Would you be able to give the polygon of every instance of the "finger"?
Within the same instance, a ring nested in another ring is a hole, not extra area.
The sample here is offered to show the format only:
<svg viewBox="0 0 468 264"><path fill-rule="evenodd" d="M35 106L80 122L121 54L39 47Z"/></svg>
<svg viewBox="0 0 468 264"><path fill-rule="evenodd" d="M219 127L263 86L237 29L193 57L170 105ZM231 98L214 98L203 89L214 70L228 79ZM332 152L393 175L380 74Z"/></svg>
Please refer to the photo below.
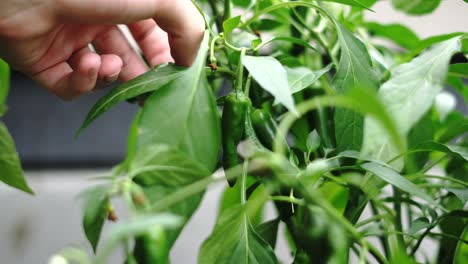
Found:
<svg viewBox="0 0 468 264"><path fill-rule="evenodd" d="M134 22L146 19L153 18L163 31L168 33L172 56L177 64L184 66L189 66L194 60L202 40L205 27L203 19L195 7L190 0L102 0L98 1L94 0L60 0L55 7L55 12L60 19L92 23L97 23L130 24Z"/></svg>
<svg viewBox="0 0 468 264"><path fill-rule="evenodd" d="M121 58L116 55L112 54L103 54L105 55L100 55L101 65L98 72L98 79L101 84L107 85L117 80L118 77L122 69L123 65ZM89 56L88 54L97 54L91 50L88 46L80 49L73 54L68 61L69 64L72 69L78 69L80 64L84 58L84 56Z"/></svg>
<svg viewBox="0 0 468 264"><path fill-rule="evenodd" d="M101 63L101 59L99 55L94 53L89 53L80 49L81 52L73 55L69 61L73 61L74 69L68 62L63 62L49 68L33 76L33 79L64 100L70 100L78 96L91 91L95 87Z"/></svg>
<svg viewBox="0 0 468 264"><path fill-rule="evenodd" d="M117 80L121 71L123 67L123 63L122 59L118 56L113 54L103 54L105 55L101 55L101 66L98 75L98 79L102 81L102 83L106 85L111 83Z"/></svg>
<svg viewBox="0 0 468 264"><path fill-rule="evenodd" d="M127 81L136 77L146 72L148 68L140 56L134 50L127 41L122 33L116 26L113 26L108 29L97 36L93 42L93 45L99 53L104 54L113 54L121 58L123 65L120 74L120 79L123 81Z"/></svg>
<svg viewBox="0 0 468 264"><path fill-rule="evenodd" d="M150 19L141 21L128 25L129 30L137 43L143 52L144 56L152 67L158 65L162 63L171 62L175 62L171 56L169 45L168 36L166 32L159 28L154 20Z"/></svg>

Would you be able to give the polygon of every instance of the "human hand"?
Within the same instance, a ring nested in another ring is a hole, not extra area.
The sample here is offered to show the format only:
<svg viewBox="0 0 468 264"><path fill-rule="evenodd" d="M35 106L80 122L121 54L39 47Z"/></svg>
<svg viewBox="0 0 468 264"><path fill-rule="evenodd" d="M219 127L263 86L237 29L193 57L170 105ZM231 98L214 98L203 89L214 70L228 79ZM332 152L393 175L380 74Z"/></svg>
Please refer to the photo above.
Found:
<svg viewBox="0 0 468 264"><path fill-rule="evenodd" d="M12 68L26 74L60 98L68 100L93 90L100 82L109 83L116 80L127 81L147 72L148 67L143 60L130 46L121 31L117 28L117 24L126 24L142 51L150 66L172 61L181 66L190 66L194 60L203 36L204 21L190 0L20 0L0 0L0 57L6 60ZM95 48L96 53L89 48L89 43Z"/></svg>

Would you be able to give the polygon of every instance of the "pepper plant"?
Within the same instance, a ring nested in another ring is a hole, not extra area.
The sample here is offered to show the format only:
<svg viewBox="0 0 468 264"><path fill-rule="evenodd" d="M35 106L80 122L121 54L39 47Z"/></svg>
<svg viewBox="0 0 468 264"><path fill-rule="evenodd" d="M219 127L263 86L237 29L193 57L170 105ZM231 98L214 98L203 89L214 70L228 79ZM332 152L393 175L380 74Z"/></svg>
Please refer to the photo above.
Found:
<svg viewBox="0 0 468 264"><path fill-rule="evenodd" d="M170 263L169 253L184 226L199 206L205 190L216 182L228 182L219 207L218 221L199 250L198 263L280 263L275 251L277 237L286 238L294 263L379 263L464 263L468 257L468 236L466 203L468 198L468 119L455 106L453 94L458 94L460 110L467 105L468 93L467 34L460 32L421 39L409 28L401 24L382 24L366 21L363 13L371 12L376 0L327 0L305 1L267 0L202 0L194 2L205 19L207 28L197 59L189 69L166 63L131 81L120 85L98 101L86 118L81 131L113 106L124 101L137 102L142 106L130 128L127 156L101 184L83 193L85 204L83 227L95 255L90 257L83 248L66 249L50 261L75 263L105 263L108 256L122 246L127 264ZM439 6L440 0L412 1L391 0L393 7L410 15L429 14ZM119 217L118 223L107 223L107 219L117 220L112 204L117 199L125 200L129 217ZM268 202L276 208L275 219L264 219L262 211ZM98 247L103 225L111 225L108 238ZM427 252L421 244L427 241L434 243L437 251ZM280 224L285 226L285 233L278 232Z"/></svg>

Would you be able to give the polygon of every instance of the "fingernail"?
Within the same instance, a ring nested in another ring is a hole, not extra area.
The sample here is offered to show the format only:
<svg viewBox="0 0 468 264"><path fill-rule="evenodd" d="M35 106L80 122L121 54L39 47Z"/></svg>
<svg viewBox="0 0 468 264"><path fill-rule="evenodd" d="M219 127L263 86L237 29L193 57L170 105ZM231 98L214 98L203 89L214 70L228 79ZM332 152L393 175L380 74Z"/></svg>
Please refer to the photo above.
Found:
<svg viewBox="0 0 468 264"><path fill-rule="evenodd" d="M104 83L109 84L113 83L114 82L118 79L119 75L120 74L115 74L113 75L104 77L103 80Z"/></svg>
<svg viewBox="0 0 468 264"><path fill-rule="evenodd" d="M93 68L94 69L89 70L88 75L90 79L95 79L97 74L98 70Z"/></svg>

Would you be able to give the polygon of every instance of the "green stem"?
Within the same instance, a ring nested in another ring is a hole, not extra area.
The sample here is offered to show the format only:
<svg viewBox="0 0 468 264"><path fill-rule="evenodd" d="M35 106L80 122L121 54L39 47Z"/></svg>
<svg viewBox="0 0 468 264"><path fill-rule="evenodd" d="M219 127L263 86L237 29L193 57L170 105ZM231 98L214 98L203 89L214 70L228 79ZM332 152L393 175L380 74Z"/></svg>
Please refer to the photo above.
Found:
<svg viewBox="0 0 468 264"><path fill-rule="evenodd" d="M222 19L221 17L215 0L209 0L208 2L212 11L213 16L215 20L216 26L219 33L222 29Z"/></svg>
<svg viewBox="0 0 468 264"><path fill-rule="evenodd" d="M284 196L272 196L269 198L273 201L275 201L286 202L291 203L303 206L307 204L302 200L294 197Z"/></svg>
<svg viewBox="0 0 468 264"><path fill-rule="evenodd" d="M446 181L448 181L459 184L465 187L468 187L468 183L464 182L454 178L443 176L430 175L420 174L414 174L405 176L406 177L410 180L414 180L419 178L430 179L436 179Z"/></svg>
<svg viewBox="0 0 468 264"><path fill-rule="evenodd" d="M235 90L240 91L242 91L243 79L244 68L243 63L243 58L245 55L246 49L244 48L242 48L240 54L240 56L237 70L237 74Z"/></svg>
<svg viewBox="0 0 468 264"><path fill-rule="evenodd" d="M435 226L435 225L432 226L426 229L424 233L419 237L415 245L412 249L410 255L410 256L414 256L422 243L424 238L428 235Z"/></svg>
<svg viewBox="0 0 468 264"><path fill-rule="evenodd" d="M398 189L393 186L392 186L395 202L393 203L394 207L395 213L394 225L396 229L396 231L402 232L402 222L401 205L400 196L401 198L401 193ZM398 244L399 250L404 250L405 248L405 244L404 239L402 235L397 235L396 238Z"/></svg>
<svg viewBox="0 0 468 264"><path fill-rule="evenodd" d="M429 164L422 169L420 170L422 171L418 172L423 174L430 170L430 169L439 163L443 160L448 157L448 154L445 155L434 161Z"/></svg>
<svg viewBox="0 0 468 264"><path fill-rule="evenodd" d="M224 21L225 21L231 17L231 0L224 0Z"/></svg>
<svg viewBox="0 0 468 264"><path fill-rule="evenodd" d="M248 97L250 97L250 92L252 77L250 73L249 74L245 85L244 94Z"/></svg>
<svg viewBox="0 0 468 264"><path fill-rule="evenodd" d="M212 40L210 44L210 62L212 63L216 63L217 61L216 57L215 56L215 48L216 42L220 39L222 38L218 35L219 36L215 36Z"/></svg>
<svg viewBox="0 0 468 264"><path fill-rule="evenodd" d="M359 222L355 225L357 229L358 228L374 222L377 220L380 220L388 216L384 214L377 214L379 215L375 215L367 219L360 222Z"/></svg>
<svg viewBox="0 0 468 264"><path fill-rule="evenodd" d="M215 72L213 72L211 68L209 67L205 67L205 70L207 73L222 73L230 76L231 78L236 76L236 73L231 70L228 68L224 67L220 67L218 66Z"/></svg>
<svg viewBox="0 0 468 264"><path fill-rule="evenodd" d="M208 29L210 33L210 35L214 36L216 35L212 29L212 28L209 22L208 22L204 12L203 11L196 1L192 0L192 2L202 16L204 20L205 24L205 25Z"/></svg>
<svg viewBox="0 0 468 264"><path fill-rule="evenodd" d="M247 181L248 159L247 161L246 159L243 164L243 170L241 180L241 198L240 196L241 204L244 205L245 205L247 201L246 197Z"/></svg>

